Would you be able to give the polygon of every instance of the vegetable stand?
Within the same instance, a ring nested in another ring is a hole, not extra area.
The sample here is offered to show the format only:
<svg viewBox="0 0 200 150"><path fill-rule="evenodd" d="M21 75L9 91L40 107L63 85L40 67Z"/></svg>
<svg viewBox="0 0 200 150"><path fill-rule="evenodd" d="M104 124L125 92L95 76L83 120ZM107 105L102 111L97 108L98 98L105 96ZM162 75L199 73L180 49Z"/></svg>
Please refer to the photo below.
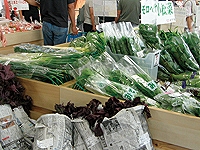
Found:
<svg viewBox="0 0 200 150"><path fill-rule="evenodd" d="M152 139L156 141L158 146L161 145L162 148L162 143L163 142L165 143L162 149L164 150L170 148L167 146L170 146L172 150L176 150L181 149L181 150L188 149L197 149L200 147L198 139L200 132L200 118L192 116L182 114L157 108L153 107L149 107L153 118L148 119L149 126L150 132L152 136ZM82 106L89 102L91 99L95 99L99 100L103 103L108 100L108 97L98 95L76 90L70 88L71 82L63 85L57 86L28 79L20 78L20 81L26 90L26 94L31 96L33 98L35 107L34 107L32 113L31 111L31 116L36 119L43 114L49 113L54 111L54 105L57 103L62 103L66 104L69 101L73 103L77 106ZM165 145L167 143L171 144L179 146L174 148L172 145ZM157 141L161 141L161 143Z"/></svg>
<svg viewBox="0 0 200 150"><path fill-rule="evenodd" d="M200 146L198 142L199 129L199 125L200 121L199 118L187 115L185 115L173 112L160 109L153 107L149 107L153 117L149 120L149 128L153 139L176 145L181 146L180 148L176 147L170 149L198 149ZM48 113L53 113L55 104L62 103L66 104L69 100L73 103L78 106L84 105L92 99L98 99L103 103L108 100L108 97L76 90L70 88L73 82L73 81L68 82L58 86L38 81L22 78L18 78L26 90L26 94L32 97L34 105L33 111L31 113L32 118L36 119L43 114ZM165 145L166 149L169 147ZM158 143L155 145L159 145Z"/></svg>

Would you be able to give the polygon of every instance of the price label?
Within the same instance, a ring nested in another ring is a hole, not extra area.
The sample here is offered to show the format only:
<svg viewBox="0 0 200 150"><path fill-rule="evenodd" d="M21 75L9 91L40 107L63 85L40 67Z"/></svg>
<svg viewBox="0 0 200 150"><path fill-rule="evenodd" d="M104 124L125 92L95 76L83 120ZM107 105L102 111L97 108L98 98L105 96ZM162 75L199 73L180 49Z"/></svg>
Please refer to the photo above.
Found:
<svg viewBox="0 0 200 150"><path fill-rule="evenodd" d="M106 83L102 82L99 82L98 85L99 88L102 89L106 86Z"/></svg>
<svg viewBox="0 0 200 150"><path fill-rule="evenodd" d="M157 85L153 80L147 83L147 87L152 91L155 91L157 87Z"/></svg>
<svg viewBox="0 0 200 150"><path fill-rule="evenodd" d="M123 95L124 100L125 99L132 100L134 99L137 92L133 89L131 88L129 88Z"/></svg>
<svg viewBox="0 0 200 150"><path fill-rule="evenodd" d="M160 57L160 53L156 53L154 57L154 67L158 66L159 64Z"/></svg>

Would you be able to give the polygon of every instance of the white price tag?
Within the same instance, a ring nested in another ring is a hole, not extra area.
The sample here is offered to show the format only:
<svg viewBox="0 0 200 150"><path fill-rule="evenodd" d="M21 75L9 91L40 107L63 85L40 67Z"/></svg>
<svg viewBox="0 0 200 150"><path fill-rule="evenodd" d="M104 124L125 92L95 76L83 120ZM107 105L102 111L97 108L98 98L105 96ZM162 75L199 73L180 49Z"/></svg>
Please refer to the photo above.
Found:
<svg viewBox="0 0 200 150"><path fill-rule="evenodd" d="M156 53L154 57L154 67L159 65L160 55L160 53Z"/></svg>
<svg viewBox="0 0 200 150"><path fill-rule="evenodd" d="M136 92L137 93L134 89L130 88L128 88L127 92L124 93L123 96L124 99L133 100L135 97Z"/></svg>
<svg viewBox="0 0 200 150"><path fill-rule="evenodd" d="M147 87L152 91L155 91L157 87L157 85L153 80L147 83Z"/></svg>

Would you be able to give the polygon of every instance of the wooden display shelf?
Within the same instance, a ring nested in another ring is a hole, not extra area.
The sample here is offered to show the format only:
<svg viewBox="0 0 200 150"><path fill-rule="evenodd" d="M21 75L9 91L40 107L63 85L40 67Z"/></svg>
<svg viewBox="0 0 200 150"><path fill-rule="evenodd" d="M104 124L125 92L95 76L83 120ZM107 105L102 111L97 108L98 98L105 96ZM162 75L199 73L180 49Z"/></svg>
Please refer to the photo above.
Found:
<svg viewBox="0 0 200 150"><path fill-rule="evenodd" d="M40 107L34 106L33 106L31 111L30 112L30 118L33 119L37 120L39 117L45 114L48 114L55 113L51 110L45 109Z"/></svg>
<svg viewBox="0 0 200 150"><path fill-rule="evenodd" d="M153 139L153 143L155 150L189 150L186 148L181 147L171 144L161 141ZM30 117L33 119L37 120L41 115L47 114L54 113L53 111L46 109L40 107L34 106L30 113Z"/></svg>
<svg viewBox="0 0 200 150"><path fill-rule="evenodd" d="M152 117L148 119L148 124L152 139L160 141L174 145L176 145L181 148L181 147L185 149L199 150L200 144L199 140L200 130L200 118L175 112L165 110L154 107L149 107ZM41 107L48 110L54 111L55 104L67 104L69 101L75 104L75 106L84 106L88 103L93 99L100 100L103 104L110 98L108 97L94 94L76 90L69 88L73 82L64 84L59 86L57 86L42 82L28 79L20 78L20 82L26 89L25 93L32 97L34 105L38 107Z"/></svg>
<svg viewBox="0 0 200 150"><path fill-rule="evenodd" d="M36 30L27 31L21 32L17 32L13 33L5 34L5 36L7 40L7 46L14 45L21 43L25 43L34 41L41 40L43 39L42 30L43 29L38 29ZM1 47L3 46L1 45L0 45Z"/></svg>
<svg viewBox="0 0 200 150"><path fill-rule="evenodd" d="M151 112L152 118L148 119L148 123L151 136L153 140L154 146L156 150L188 150L190 149L195 150L199 150L200 142L198 142L198 138L200 134L200 118L192 116L182 114L157 108L153 107L149 107ZM90 100L95 99L100 100L103 104L107 101L109 97L94 94L76 90L70 88L74 81L71 81L59 86L57 86L50 84L34 80L22 78L19 78L20 82L25 88L25 94L32 97L34 106L32 111L31 109L31 118L35 119L39 118L43 114L53 113L55 104L66 103L70 101L76 105L74 106L85 106ZM12 46L8 46L4 48L0 48L0 53L4 53L6 54L11 53L7 50L13 51ZM67 45L65 43L61 45L64 47ZM42 40L37 41L42 44ZM30 43L34 43L32 40Z"/></svg>
<svg viewBox="0 0 200 150"><path fill-rule="evenodd" d="M22 78L18 78L20 82L24 87L25 89L25 94L31 96L31 97L33 100L33 105L39 107L50 110L54 110L54 105L60 103L60 90L59 86L58 86L51 84L46 83L34 80Z"/></svg>

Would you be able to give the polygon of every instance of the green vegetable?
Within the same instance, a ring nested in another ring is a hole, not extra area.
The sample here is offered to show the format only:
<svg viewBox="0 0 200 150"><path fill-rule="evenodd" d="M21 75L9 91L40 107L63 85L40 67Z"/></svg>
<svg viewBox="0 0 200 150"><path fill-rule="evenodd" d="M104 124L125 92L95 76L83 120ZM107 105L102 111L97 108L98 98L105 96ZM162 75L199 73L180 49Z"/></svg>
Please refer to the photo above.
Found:
<svg viewBox="0 0 200 150"><path fill-rule="evenodd" d="M186 71L186 72L175 75L176 74L171 74L172 81L182 81L190 79L193 73L194 72L188 71Z"/></svg>
<svg viewBox="0 0 200 150"><path fill-rule="evenodd" d="M200 39L198 35L196 33L192 32L193 33L188 32L184 32L182 35L182 36L184 40L188 46L195 59L200 66Z"/></svg>
<svg viewBox="0 0 200 150"><path fill-rule="evenodd" d="M139 27L139 32L142 37L145 41L145 44L148 45L146 46L151 48L154 49L160 49L160 40L158 36L158 32L157 25L145 24L140 24Z"/></svg>
<svg viewBox="0 0 200 150"><path fill-rule="evenodd" d="M163 81L170 81L171 79L170 74L166 68L165 68L161 65L159 65L158 68L157 79L159 79Z"/></svg>
<svg viewBox="0 0 200 150"><path fill-rule="evenodd" d="M177 63L170 55L166 50L162 50L160 54L160 59L159 64L160 64L168 70L166 71L168 71L173 74L179 74L184 72L181 68Z"/></svg>
<svg viewBox="0 0 200 150"><path fill-rule="evenodd" d="M119 99L124 100L122 99L132 100L136 97L140 97L144 99L145 99L144 95L139 92L132 87L115 82L112 81L105 78L99 74L95 71L91 69L87 68L83 69L80 76L76 78L77 82L77 84L84 88L85 89L93 93L105 95L109 96L113 96Z"/></svg>
<svg viewBox="0 0 200 150"><path fill-rule="evenodd" d="M181 67L185 70L195 71L199 70L199 67L197 63L189 49L187 45L184 41L182 37L180 36L174 36L169 39L165 41L165 48Z"/></svg>
<svg viewBox="0 0 200 150"><path fill-rule="evenodd" d="M157 84L144 74L133 75L132 77L126 74L119 70L114 70L109 72L109 77L108 79L115 82L122 84L127 85L135 89L137 89L145 95L150 98L152 98L158 94L163 92L162 91L157 85Z"/></svg>

